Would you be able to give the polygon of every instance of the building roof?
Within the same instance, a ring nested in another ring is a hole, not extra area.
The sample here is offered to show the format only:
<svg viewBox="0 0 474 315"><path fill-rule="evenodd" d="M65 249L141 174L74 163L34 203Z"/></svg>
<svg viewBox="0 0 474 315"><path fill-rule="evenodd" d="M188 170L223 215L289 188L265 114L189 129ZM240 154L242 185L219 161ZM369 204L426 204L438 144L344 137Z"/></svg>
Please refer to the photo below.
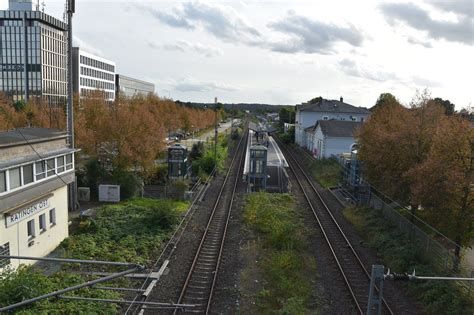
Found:
<svg viewBox="0 0 474 315"><path fill-rule="evenodd" d="M34 143L57 139L63 138L67 138L67 133L56 129L40 128L18 128L18 129L7 131L0 131L0 147L6 147L25 144L30 143Z"/></svg>
<svg viewBox="0 0 474 315"><path fill-rule="evenodd" d="M358 107L336 100L330 100L322 99L315 104L305 103L297 106L297 111L316 112L341 113L367 114L372 114L367 108L362 107Z"/></svg>
<svg viewBox="0 0 474 315"><path fill-rule="evenodd" d="M315 130L319 126L325 136L330 137L354 137L355 131L362 126L362 122L347 121L335 120L319 120L315 126Z"/></svg>

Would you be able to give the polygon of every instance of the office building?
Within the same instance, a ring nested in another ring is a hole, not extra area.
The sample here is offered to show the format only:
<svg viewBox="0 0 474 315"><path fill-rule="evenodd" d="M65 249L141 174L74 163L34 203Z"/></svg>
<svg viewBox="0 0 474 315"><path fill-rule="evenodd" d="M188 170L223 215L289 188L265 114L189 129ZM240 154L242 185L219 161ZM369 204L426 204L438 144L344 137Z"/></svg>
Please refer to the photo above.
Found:
<svg viewBox="0 0 474 315"><path fill-rule="evenodd" d="M72 52L73 56L73 89L75 93L79 93L80 97L91 95L91 93L99 91L103 93L106 100L111 101L115 100L116 87L115 86L115 72L116 66L114 62L81 50L80 47L74 47Z"/></svg>
<svg viewBox="0 0 474 315"><path fill-rule="evenodd" d="M44 97L52 104L65 104L67 97L67 24L40 11L37 7L33 10L32 0L9 0L9 10L0 11L0 59L1 63L0 72L0 90L14 101L27 100L31 97Z"/></svg>
<svg viewBox="0 0 474 315"><path fill-rule="evenodd" d="M74 161L74 149L70 149L66 143L67 134L58 130L42 128L23 128L12 131L0 132L0 254L25 256L42 257L54 250L68 235L68 192L67 185L73 182L75 178ZM35 261L0 259L0 269L10 265L15 268L21 263L30 264Z"/></svg>
<svg viewBox="0 0 474 315"><path fill-rule="evenodd" d="M116 74L116 89L117 95L128 97L132 97L136 95L146 95L150 93L154 93L155 87L153 83L148 82L140 80L119 74Z"/></svg>

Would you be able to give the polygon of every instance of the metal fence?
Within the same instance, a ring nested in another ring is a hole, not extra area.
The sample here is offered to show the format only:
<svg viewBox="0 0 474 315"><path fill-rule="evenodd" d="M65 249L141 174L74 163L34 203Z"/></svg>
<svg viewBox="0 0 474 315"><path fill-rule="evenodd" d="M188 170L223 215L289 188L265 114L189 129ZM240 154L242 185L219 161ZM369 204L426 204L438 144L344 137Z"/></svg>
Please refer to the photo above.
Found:
<svg viewBox="0 0 474 315"><path fill-rule="evenodd" d="M410 240L418 249L427 262L432 265L434 271L437 275L459 277L473 277L474 271L462 261L459 261L454 254L454 249L458 245L420 218L413 216L413 222L401 213L406 213L410 217L410 210L391 199L382 192L363 179L359 178L361 184L363 183L370 187L370 193L367 198L362 198L367 201L365 205L377 210L381 211L382 215L386 219ZM340 185L338 189L342 190L343 201L338 198L344 204L348 199L357 200L362 199L354 196L353 192L349 192L346 188ZM465 289L469 295L474 294L474 289L472 285L472 281L468 282L457 281L459 287ZM300 149L308 159L314 161L314 157L304 150ZM340 163L343 172L346 166Z"/></svg>
<svg viewBox="0 0 474 315"><path fill-rule="evenodd" d="M370 194L366 205L376 210L381 211L382 215L386 219L410 240L420 251L421 256L431 265L434 272L441 276L468 277L472 277L473 271L465 264L454 255L455 246L459 246L434 228L416 216L413 217L414 223L408 217L411 217L410 210L402 206L385 195L369 184L371 189L371 194ZM459 281L458 285L472 295L472 284L465 282ZM339 189L345 190L344 186L338 186ZM346 189L345 194L351 195ZM402 214L407 214L407 217Z"/></svg>

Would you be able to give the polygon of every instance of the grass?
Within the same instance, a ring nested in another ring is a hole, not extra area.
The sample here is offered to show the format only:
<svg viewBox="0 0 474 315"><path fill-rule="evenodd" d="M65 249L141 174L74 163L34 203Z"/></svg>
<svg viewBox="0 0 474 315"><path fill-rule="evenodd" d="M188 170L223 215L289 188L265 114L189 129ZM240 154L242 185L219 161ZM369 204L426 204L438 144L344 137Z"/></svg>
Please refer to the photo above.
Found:
<svg viewBox="0 0 474 315"><path fill-rule="evenodd" d="M344 216L355 226L370 247L376 250L381 257L384 264L394 272L400 273L413 271L415 269L418 275L422 275L433 276L438 275L429 262L421 255L421 251L403 234L385 220L377 210L366 208L346 208L343 212ZM474 308L474 304L473 299L453 283L445 281L417 281L413 282L405 283L408 292L422 302L425 308L425 312L431 314L473 314Z"/></svg>
<svg viewBox="0 0 474 315"><path fill-rule="evenodd" d="M306 253L306 241L303 228L300 223L294 208L294 199L288 194L253 193L247 197L244 217L245 223L260 235L260 251L263 257L258 264L263 273L263 277L266 283L265 288L258 293L257 297L259 312L265 314L306 314L310 312L306 307L312 291L309 274L315 274L316 266L314 259Z"/></svg>
<svg viewBox="0 0 474 315"><path fill-rule="evenodd" d="M311 174L312 174L314 179L323 187L328 188L336 186L342 179L342 174L341 167L336 159L331 158L329 159L312 160L310 163Z"/></svg>
<svg viewBox="0 0 474 315"><path fill-rule="evenodd" d="M60 246L65 252L65 257L80 259L89 259L128 262L150 265L172 232L174 226L179 220L181 214L188 208L188 203L179 201L144 199L134 199L115 205L108 205L97 209L97 217L81 222L78 232L64 240ZM33 297L84 282L87 277L70 273L80 266L76 264L65 264L61 271L50 276L45 276L36 268L24 266L15 271L7 271L0 274L0 306L9 305ZM54 299L39 302L20 310L18 314L114 314L119 311L115 304L91 303ZM118 299L122 298L121 294L111 291L87 289L83 289L70 294L80 296L101 298ZM108 286L113 285L125 286L129 283L124 278L107 283ZM103 266L95 267L87 266L87 271L96 270L102 270ZM118 267L105 269L105 271L116 271Z"/></svg>
<svg viewBox="0 0 474 315"><path fill-rule="evenodd" d="M179 219L179 214L187 208L187 203L179 201L144 199L135 199L116 205L110 205L102 207L97 210L97 217L93 219L74 235L63 241L61 247L65 249L67 256L82 259L92 259L135 262L142 264L150 263L154 255L168 235L172 227Z"/></svg>

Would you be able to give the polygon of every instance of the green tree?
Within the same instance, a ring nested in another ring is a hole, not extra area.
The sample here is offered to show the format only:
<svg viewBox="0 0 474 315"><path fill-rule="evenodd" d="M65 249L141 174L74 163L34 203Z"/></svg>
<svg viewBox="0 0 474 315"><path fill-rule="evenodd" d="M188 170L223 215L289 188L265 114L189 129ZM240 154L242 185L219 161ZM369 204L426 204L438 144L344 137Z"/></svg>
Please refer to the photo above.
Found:
<svg viewBox="0 0 474 315"><path fill-rule="evenodd" d="M316 97L312 99L309 101L307 102L310 104L316 104L322 101L324 99L320 96Z"/></svg>
<svg viewBox="0 0 474 315"><path fill-rule="evenodd" d="M455 110L455 105L448 100L444 100L441 98L434 98L433 101L441 106L445 109L445 114L449 116L454 114Z"/></svg>
<svg viewBox="0 0 474 315"><path fill-rule="evenodd" d="M294 107L282 107L279 111L279 119L280 117L279 123L282 127L284 124L284 123L288 123L293 124L295 121L295 112Z"/></svg>
<svg viewBox="0 0 474 315"><path fill-rule="evenodd" d="M382 107L387 105L392 104L400 105L400 104L396 97L390 93L382 93L378 98L375 105L371 108L370 107L370 111L374 112L378 109Z"/></svg>

